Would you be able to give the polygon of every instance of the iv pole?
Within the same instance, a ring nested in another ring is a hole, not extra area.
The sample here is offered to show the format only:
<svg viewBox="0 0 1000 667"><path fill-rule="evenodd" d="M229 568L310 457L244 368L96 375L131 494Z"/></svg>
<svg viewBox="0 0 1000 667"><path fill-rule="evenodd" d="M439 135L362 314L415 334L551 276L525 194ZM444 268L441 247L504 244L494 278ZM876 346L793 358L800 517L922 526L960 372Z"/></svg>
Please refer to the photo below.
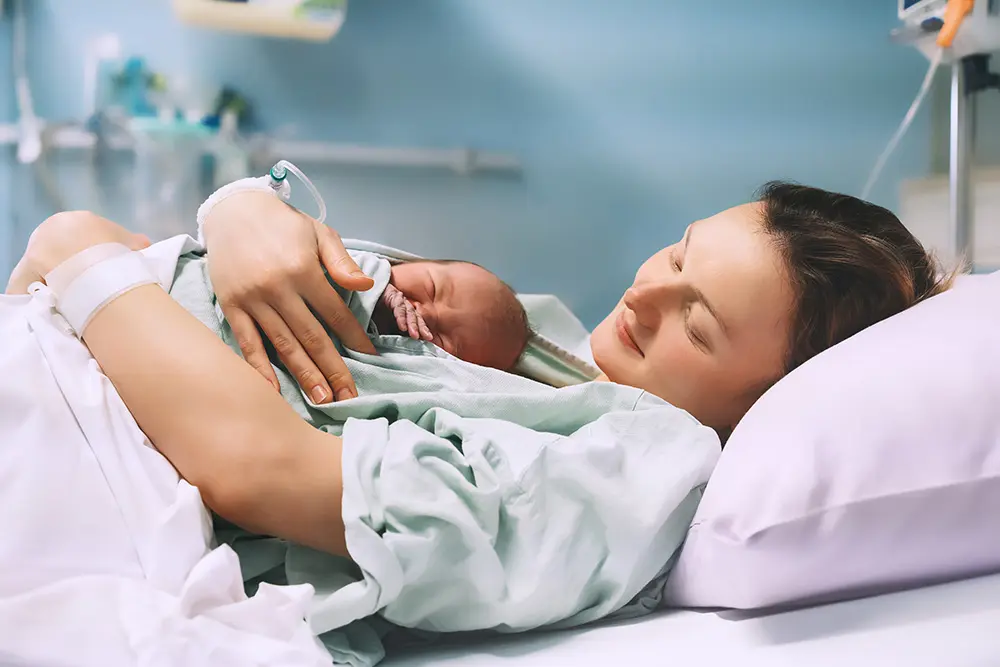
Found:
<svg viewBox="0 0 1000 667"><path fill-rule="evenodd" d="M972 139L975 125L975 104L970 95L963 59L953 63L951 78L949 163L950 228L956 257L972 265L974 244L974 212L971 202L972 187L971 170L973 147Z"/></svg>

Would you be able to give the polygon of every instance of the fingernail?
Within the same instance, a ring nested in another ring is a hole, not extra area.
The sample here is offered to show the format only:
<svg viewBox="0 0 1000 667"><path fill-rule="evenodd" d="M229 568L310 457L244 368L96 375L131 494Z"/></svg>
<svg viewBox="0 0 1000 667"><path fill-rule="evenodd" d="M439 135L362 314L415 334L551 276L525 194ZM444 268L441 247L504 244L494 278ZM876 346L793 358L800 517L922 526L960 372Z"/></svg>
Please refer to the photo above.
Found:
<svg viewBox="0 0 1000 667"><path fill-rule="evenodd" d="M318 404L325 403L327 396L327 394L324 388L320 386L315 386L311 393L311 395L314 403Z"/></svg>
<svg viewBox="0 0 1000 667"><path fill-rule="evenodd" d="M349 400L355 397L354 393L349 388L345 388L339 390L336 395L337 401L344 401Z"/></svg>
<svg viewBox="0 0 1000 667"><path fill-rule="evenodd" d="M358 269L353 271L352 272L351 270L350 275L357 277L365 278L369 277L362 270Z"/></svg>

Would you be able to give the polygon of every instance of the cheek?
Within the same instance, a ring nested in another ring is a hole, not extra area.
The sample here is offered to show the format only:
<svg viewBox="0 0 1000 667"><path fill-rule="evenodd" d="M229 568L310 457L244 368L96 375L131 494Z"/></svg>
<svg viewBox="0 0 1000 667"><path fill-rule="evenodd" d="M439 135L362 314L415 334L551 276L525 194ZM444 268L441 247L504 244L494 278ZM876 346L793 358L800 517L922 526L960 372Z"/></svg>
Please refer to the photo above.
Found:
<svg viewBox="0 0 1000 667"><path fill-rule="evenodd" d="M617 309L603 321L592 331L590 342L591 352L597 365L606 373L610 375L609 369L604 367L613 361L616 343L613 339L614 334L612 326L613 320L617 313Z"/></svg>
<svg viewBox="0 0 1000 667"><path fill-rule="evenodd" d="M647 365L646 376L647 385L643 388L677 407L686 410L703 422L708 416L705 411L724 393L725 374L721 372L717 360L694 347L683 332L668 332L664 331L653 346L647 349L645 361Z"/></svg>
<svg viewBox="0 0 1000 667"><path fill-rule="evenodd" d="M691 385L695 379L704 376L710 361L709 357L693 347L683 331L674 331L672 327L663 327L653 344L647 347L645 360L655 379L677 385Z"/></svg>

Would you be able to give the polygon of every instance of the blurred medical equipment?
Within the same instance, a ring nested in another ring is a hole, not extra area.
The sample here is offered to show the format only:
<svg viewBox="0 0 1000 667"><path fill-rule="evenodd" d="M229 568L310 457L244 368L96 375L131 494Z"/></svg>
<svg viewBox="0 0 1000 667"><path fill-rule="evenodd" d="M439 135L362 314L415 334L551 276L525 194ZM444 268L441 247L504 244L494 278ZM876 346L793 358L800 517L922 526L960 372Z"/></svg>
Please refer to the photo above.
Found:
<svg viewBox="0 0 1000 667"><path fill-rule="evenodd" d="M135 159L135 210L137 230L155 239L160 239L191 231L191 213L202 199L201 170L204 140L210 133L202 124L172 120L164 122L159 119L133 118L130 127L134 139Z"/></svg>
<svg viewBox="0 0 1000 667"><path fill-rule="evenodd" d="M194 212L208 190L248 176L254 169L282 157L311 165L321 165L450 170L461 176L492 172L520 172L520 165L515 156L482 152L471 148L446 149L370 146L291 139L286 136L244 135L239 131L247 103L234 91L205 84L184 74L152 72L141 57L127 57L116 34L101 35L87 45L83 64L85 117L81 123L50 123L36 115L28 75L29 38L25 0L13 0L12 70L17 106L16 122L0 125L0 145L15 145L18 160L42 187L51 211L82 207L132 218L139 230L156 239L194 230ZM318 22L342 22L347 4L341 0L255 0L249 3L214 0L178 0L177 4L204 5L207 12L241 12L314 29ZM50 171L45 158L59 151L82 151L91 157L89 168L71 183L59 184ZM18 247L31 229L11 229L11 247ZM121 209L132 202L134 214Z"/></svg>
<svg viewBox="0 0 1000 667"><path fill-rule="evenodd" d="M27 70L27 39L26 18L24 8L24 0L14 0L14 17L12 41L13 49L12 65L18 114L18 126L17 159L23 164L32 164L38 159L42 151L41 131L42 125L35 114Z"/></svg>
<svg viewBox="0 0 1000 667"><path fill-rule="evenodd" d="M174 11L181 21L193 26L228 31L241 32L273 37L298 39L312 41L327 41L338 33L346 17L347 0L173 0Z"/></svg>
<svg viewBox="0 0 1000 667"><path fill-rule="evenodd" d="M904 25L892 34L899 40L910 43L930 58L938 48L949 49L943 62L950 63L969 55L994 52L1000 50L1000 20L995 0L898 0L898 17Z"/></svg>
<svg viewBox="0 0 1000 667"><path fill-rule="evenodd" d="M949 164L950 229L953 240L953 252L960 259L971 263L974 242L971 197L971 170L975 121L975 107L971 97L982 90L1000 87L1000 77L990 72L989 59L991 52L1000 51L1000 2L992 0L898 0L898 16L903 25L891 34L895 41L915 47L931 61L929 73L902 125L879 160L865 189L867 194L884 163L911 121L939 62L951 65L951 82Z"/></svg>

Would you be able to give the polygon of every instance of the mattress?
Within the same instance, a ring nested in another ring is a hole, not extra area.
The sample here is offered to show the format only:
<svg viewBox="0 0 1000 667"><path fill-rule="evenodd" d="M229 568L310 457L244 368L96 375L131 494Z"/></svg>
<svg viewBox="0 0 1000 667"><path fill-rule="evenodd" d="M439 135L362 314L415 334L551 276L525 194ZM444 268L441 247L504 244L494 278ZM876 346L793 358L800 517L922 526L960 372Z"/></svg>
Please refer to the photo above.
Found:
<svg viewBox="0 0 1000 667"><path fill-rule="evenodd" d="M448 666L475 667L548 667L590 665L667 664L679 660L705 667L717 665L820 666L906 665L910 667L955 667L1000 665L1000 574L908 591L767 615L753 615L730 612L669 611L631 622L594 627L576 631L532 634L392 656L383 664L387 667Z"/></svg>

